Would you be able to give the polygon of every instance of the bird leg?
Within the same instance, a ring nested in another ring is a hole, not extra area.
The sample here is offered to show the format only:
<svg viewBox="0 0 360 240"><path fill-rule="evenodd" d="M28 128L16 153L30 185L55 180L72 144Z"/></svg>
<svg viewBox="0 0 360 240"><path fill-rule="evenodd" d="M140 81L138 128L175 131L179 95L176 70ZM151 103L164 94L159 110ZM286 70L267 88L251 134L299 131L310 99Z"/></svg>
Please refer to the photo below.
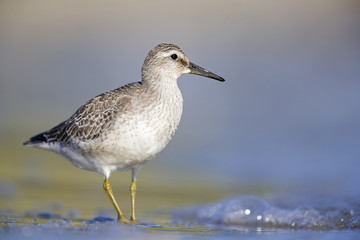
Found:
<svg viewBox="0 0 360 240"><path fill-rule="evenodd" d="M138 223L135 216L135 197L137 189L136 186L136 179L133 179L130 187L131 201L131 221L137 224Z"/></svg>
<svg viewBox="0 0 360 240"><path fill-rule="evenodd" d="M118 217L118 221L124 223L130 223L125 217L121 210L120 209L116 201L112 191L112 188L108 180L108 178L105 178L104 182L103 187L105 191L113 205L117 213Z"/></svg>
<svg viewBox="0 0 360 240"><path fill-rule="evenodd" d="M131 218L130 220L135 224L139 224L137 220L136 221L135 210L135 196L137 191L136 182L137 177L138 173L141 168L141 164L140 166L136 166L133 168L132 169L132 182L130 187L131 201Z"/></svg>

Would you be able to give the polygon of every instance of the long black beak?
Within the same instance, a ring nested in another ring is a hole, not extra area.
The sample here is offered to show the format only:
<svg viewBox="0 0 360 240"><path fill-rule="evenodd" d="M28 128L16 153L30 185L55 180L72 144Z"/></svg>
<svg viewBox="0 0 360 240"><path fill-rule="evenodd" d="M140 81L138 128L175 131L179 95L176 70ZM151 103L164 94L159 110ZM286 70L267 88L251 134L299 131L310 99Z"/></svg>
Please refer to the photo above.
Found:
<svg viewBox="0 0 360 240"><path fill-rule="evenodd" d="M199 66L195 64L190 62L189 64L190 74L194 74L199 75L210 78L223 82L225 81L225 79Z"/></svg>

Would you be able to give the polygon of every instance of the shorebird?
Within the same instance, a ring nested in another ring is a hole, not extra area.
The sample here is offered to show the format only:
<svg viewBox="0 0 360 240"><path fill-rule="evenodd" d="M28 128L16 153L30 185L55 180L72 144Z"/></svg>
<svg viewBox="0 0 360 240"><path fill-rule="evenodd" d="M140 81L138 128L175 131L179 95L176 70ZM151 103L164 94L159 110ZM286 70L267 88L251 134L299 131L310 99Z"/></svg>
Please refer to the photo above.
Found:
<svg viewBox="0 0 360 240"><path fill-rule="evenodd" d="M79 168L100 173L105 177L103 187L117 213L118 221L125 223L137 223L135 212L136 179L140 168L164 149L173 136L181 119L183 104L183 99L176 80L183 74L196 74L223 82L223 78L189 61L181 49L174 44L162 43L151 50L145 59L142 69L142 81L128 84L116 89L101 94L93 98L82 106L68 119L49 130L32 137L24 145L52 151L63 156L75 166ZM111 173L115 171L125 171L132 170L132 181L130 186L131 204L131 216L130 221L126 218L116 202L109 180Z"/></svg>

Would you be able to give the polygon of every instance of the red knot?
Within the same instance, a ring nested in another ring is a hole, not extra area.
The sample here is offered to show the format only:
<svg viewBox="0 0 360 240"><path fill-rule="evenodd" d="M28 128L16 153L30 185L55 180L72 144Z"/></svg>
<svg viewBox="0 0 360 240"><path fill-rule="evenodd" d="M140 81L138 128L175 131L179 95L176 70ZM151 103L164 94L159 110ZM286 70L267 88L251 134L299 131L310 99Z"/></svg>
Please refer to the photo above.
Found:
<svg viewBox="0 0 360 240"><path fill-rule="evenodd" d="M65 157L75 166L79 168L100 173L105 177L103 188L110 199L117 213L119 221L127 223L131 222L136 223L135 208L136 181L138 172L145 163L152 159L165 148L174 134L181 119L183 104L183 99L176 80L183 74L196 74L224 82L223 78L189 61L181 49L177 45L164 43L158 45L150 51L145 60L142 69L142 81L131 83L111 91L106 92L95 97L82 106L68 119L51 129L33 137L28 141L24 145L52 151ZM131 217L129 222L124 216L115 199L108 179L113 171L125 171L132 170L132 182L130 187L131 199Z"/></svg>

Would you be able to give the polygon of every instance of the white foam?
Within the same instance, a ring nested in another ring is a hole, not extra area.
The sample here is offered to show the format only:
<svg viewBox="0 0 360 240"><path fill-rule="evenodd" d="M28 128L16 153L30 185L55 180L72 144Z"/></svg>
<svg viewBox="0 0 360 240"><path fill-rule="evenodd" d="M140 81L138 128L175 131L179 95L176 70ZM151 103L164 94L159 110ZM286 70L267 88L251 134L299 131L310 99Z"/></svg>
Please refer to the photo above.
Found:
<svg viewBox="0 0 360 240"><path fill-rule="evenodd" d="M191 222L197 224L214 224L259 227L292 228L326 229L360 228L359 219L360 221L360 214L359 205L351 205L347 203L331 205L331 201L326 205L319 206L311 205L305 205L292 208L284 208L271 204L264 200L253 196L239 196L212 204L184 209L175 212L173 216L176 221Z"/></svg>

